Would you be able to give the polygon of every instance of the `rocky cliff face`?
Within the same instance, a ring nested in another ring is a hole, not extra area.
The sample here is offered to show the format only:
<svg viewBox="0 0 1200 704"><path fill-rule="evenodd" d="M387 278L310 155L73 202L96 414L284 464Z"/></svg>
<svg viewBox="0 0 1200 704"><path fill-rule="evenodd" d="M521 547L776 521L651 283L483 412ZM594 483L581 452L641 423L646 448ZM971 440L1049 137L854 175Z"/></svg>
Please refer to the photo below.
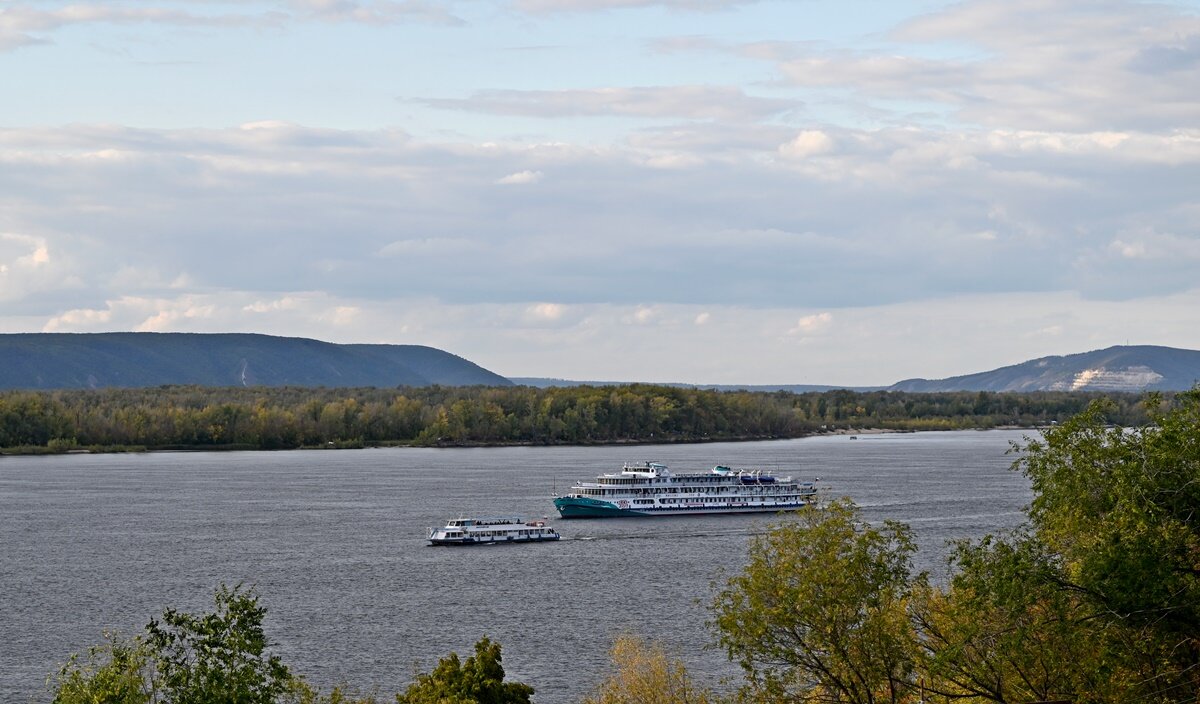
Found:
<svg viewBox="0 0 1200 704"><path fill-rule="evenodd" d="M1159 384L1165 377L1147 366L1138 365L1120 369L1109 369L1105 368L1085 369L1075 374L1069 382L1057 382L1050 385L1049 390L1060 391L1140 391Z"/></svg>

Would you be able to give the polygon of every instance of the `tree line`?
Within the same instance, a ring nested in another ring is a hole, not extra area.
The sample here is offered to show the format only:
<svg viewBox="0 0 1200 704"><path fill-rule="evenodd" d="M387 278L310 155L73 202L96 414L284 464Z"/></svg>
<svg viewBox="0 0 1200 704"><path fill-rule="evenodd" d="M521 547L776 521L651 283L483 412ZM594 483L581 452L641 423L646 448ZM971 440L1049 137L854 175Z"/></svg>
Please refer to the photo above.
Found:
<svg viewBox="0 0 1200 704"><path fill-rule="evenodd" d="M123 389L0 392L0 449L56 452L80 448L273 449L391 445L564 444L635 442L679 442L787 438L840 429L936 430L1008 426L1033 427L1061 421L1080 411L1097 395L1065 392L1015 393L964 392L936 393L834 391L813 393L721 391L651 385L548 387L445 387L344 389L284 387L220 388L189 386ZM1109 422L1131 426L1144 420L1146 415L1134 394L1113 394Z"/></svg>
<svg viewBox="0 0 1200 704"><path fill-rule="evenodd" d="M1148 420L1136 428L1112 427L1113 401L1096 401L1080 414L1017 447L1014 468L1029 477L1035 494L1022 528L958 544L943 584L912 570L912 529L899 522L868 525L855 505L845 500L792 514L750 542L747 564L716 587L709 609L716 640L745 676L733 690L715 692L697 685L680 661L669 658L660 646L628 636L616 640L610 671L583 704L1115 704L1193 704L1200 700L1200 388L1168 401L1152 396L1146 404ZM380 698L337 689L322 695L266 652L257 597L237 589L217 592L217 612L201 618L169 611L133 641L113 640L69 661L49 682L56 703L293 702L297 704L375 704ZM393 697L397 704L528 704L535 690L529 685L504 681L499 645L484 638L465 664L452 654Z"/></svg>

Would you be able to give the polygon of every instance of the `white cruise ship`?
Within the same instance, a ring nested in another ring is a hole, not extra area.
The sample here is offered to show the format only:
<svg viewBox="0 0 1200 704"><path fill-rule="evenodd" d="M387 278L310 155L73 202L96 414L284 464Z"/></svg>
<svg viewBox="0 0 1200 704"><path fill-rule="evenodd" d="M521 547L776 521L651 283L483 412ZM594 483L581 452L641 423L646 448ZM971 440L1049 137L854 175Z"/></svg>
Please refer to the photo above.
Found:
<svg viewBox="0 0 1200 704"><path fill-rule="evenodd" d="M602 474L593 482L578 482L569 493L554 499L555 506L563 518L579 518L769 512L796 510L816 502L817 490L814 482L796 482L791 477L779 478L761 471L737 471L725 466L718 466L706 473L672 473L665 464L654 462L624 465L619 473Z"/></svg>

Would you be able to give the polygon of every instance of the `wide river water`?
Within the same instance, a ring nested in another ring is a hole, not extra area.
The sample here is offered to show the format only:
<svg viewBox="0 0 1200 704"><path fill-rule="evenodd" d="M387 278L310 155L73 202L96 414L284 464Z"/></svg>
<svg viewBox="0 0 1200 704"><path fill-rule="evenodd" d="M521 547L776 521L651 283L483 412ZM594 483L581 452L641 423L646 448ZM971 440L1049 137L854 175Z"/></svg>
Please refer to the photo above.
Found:
<svg viewBox="0 0 1200 704"><path fill-rule="evenodd" d="M660 460L676 471L698 471L720 463L819 480L825 497L852 497L872 523L892 518L912 525L920 542L918 568L941 573L948 541L1006 530L1019 524L1031 496L1026 479L1008 469L1014 457L1004 454L1021 431L958 432L817 437L798 440L700 445L366 450L0 457L0 702L49 701L45 679L69 654L101 641L105 629L132 635L166 608L206 611L218 583L255 585L268 610L266 628L286 663L324 690L336 682L382 694L385 700L452 650L465 657L484 634L502 643L506 673L535 687L538 704L578 702L603 676L612 639L623 632L659 639L706 683L738 672L713 645L706 607L723 572L737 572L746 560L748 542L776 517L768 515L571 520L554 519L552 494L629 461ZM460 515L550 516L565 539L557 543L459 548L428 547L426 529Z"/></svg>

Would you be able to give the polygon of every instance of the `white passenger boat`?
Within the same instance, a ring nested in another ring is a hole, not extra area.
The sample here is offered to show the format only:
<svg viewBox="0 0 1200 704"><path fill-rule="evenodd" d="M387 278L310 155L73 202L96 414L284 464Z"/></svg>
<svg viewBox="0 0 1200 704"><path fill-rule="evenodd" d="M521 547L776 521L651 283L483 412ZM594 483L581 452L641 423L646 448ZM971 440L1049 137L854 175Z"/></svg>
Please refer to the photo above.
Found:
<svg viewBox="0 0 1200 704"><path fill-rule="evenodd" d="M428 538L432 545L469 545L507 543L541 542L559 540L561 536L555 529L546 525L544 521L527 521L521 518L509 517L499 518L461 518L450 520L443 528L430 528Z"/></svg>
<svg viewBox="0 0 1200 704"><path fill-rule="evenodd" d="M683 515L725 513L774 512L801 509L817 501L816 483L794 481L791 477L779 478L762 471L736 471L726 466L716 466L710 472L673 474L664 463L646 462L638 464L625 464L619 473L602 474L593 482L580 482L574 485L570 493L554 498L555 507L563 518Z"/></svg>

